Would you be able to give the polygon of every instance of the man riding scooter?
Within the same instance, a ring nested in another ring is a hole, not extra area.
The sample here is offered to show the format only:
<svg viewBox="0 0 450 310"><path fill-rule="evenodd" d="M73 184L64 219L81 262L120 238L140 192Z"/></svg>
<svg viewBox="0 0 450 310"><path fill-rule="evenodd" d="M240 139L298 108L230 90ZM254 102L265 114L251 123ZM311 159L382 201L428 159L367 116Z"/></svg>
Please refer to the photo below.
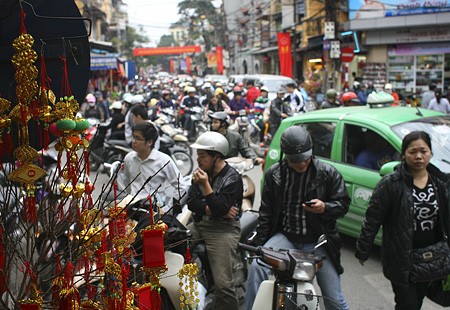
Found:
<svg viewBox="0 0 450 310"><path fill-rule="evenodd" d="M253 159L255 164L262 164L265 160L256 156L256 155L239 133L228 130L228 127L230 123L228 115L224 112L216 112L209 115L211 122L211 130L219 133L223 135L227 140L229 144L229 149L226 158L235 157L239 155L239 153L245 158L249 158Z"/></svg>

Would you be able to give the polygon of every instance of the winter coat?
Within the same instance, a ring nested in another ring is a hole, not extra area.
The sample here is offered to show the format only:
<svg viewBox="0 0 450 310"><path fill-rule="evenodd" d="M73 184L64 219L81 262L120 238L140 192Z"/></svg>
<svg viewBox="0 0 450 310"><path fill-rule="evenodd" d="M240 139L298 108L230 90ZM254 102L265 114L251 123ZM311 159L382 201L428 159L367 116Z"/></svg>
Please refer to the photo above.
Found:
<svg viewBox="0 0 450 310"><path fill-rule="evenodd" d="M307 220L316 216L321 223L321 227L316 227L315 233L319 235L323 233L327 235L327 250L336 269L340 273L344 272L340 264L340 249L342 242L337 231L337 227L336 220L347 213L350 203L350 199L347 192L343 178L335 168L315 158L313 158L310 164L311 174L310 182L306 185L306 189L304 195L306 201L316 198L322 200L325 204L325 212L322 214L317 214L306 212ZM278 232L282 232L281 219L283 210L282 201L283 186L281 178L280 163L275 163L265 174L261 205L259 210L260 216L259 216L256 239L256 244L263 245L267 240ZM286 160L283 160L282 166L287 165Z"/></svg>
<svg viewBox="0 0 450 310"><path fill-rule="evenodd" d="M406 171L404 162L393 173L383 177L374 190L367 210L359 239L357 240L355 257L364 261L369 258L373 241L381 225L383 225L382 245L381 249L383 272L386 278L398 285L408 286L409 280L409 271L412 263L411 254L413 247L413 225L414 221L413 200L413 177ZM441 225L446 233L450 236L450 187L449 176L441 172L434 165L429 164L427 169L431 178L436 197L438 201Z"/></svg>

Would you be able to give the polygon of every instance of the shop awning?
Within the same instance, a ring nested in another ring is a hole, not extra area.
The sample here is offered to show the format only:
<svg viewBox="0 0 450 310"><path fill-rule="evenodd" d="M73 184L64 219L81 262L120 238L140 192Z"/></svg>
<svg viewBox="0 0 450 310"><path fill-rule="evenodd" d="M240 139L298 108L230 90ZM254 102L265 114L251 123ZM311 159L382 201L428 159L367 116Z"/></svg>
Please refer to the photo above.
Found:
<svg viewBox="0 0 450 310"><path fill-rule="evenodd" d="M89 43L91 51L92 52L100 53L102 54L113 53L117 53L117 49L113 46L112 42L100 41L90 40Z"/></svg>
<svg viewBox="0 0 450 310"><path fill-rule="evenodd" d="M258 54L261 54L271 52L278 50L278 46L272 46L264 48L251 52L253 53L250 53L254 55Z"/></svg>

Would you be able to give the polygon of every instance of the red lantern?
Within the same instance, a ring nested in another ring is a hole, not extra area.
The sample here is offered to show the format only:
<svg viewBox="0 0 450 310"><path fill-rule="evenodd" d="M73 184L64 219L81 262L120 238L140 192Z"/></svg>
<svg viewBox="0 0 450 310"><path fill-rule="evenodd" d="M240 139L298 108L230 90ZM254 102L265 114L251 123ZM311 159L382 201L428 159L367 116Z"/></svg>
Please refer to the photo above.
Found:
<svg viewBox="0 0 450 310"><path fill-rule="evenodd" d="M138 305L140 310L150 310L151 308L151 285L147 284L138 288L135 292L136 297L137 301L137 305Z"/></svg>
<svg viewBox="0 0 450 310"><path fill-rule="evenodd" d="M161 229L147 229L142 231L143 249L143 267L148 268L161 267L165 265L164 246L164 231Z"/></svg>

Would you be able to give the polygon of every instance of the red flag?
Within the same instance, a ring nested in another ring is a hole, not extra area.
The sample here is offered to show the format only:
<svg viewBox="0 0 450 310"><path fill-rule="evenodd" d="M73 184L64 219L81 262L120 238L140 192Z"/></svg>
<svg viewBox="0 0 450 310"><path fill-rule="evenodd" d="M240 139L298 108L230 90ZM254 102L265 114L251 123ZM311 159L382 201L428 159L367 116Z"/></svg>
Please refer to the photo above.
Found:
<svg viewBox="0 0 450 310"><path fill-rule="evenodd" d="M217 46L216 49L216 54L217 68L218 74L223 74L224 69L223 64L223 47L219 46Z"/></svg>
<svg viewBox="0 0 450 310"><path fill-rule="evenodd" d="M175 61L174 59L170 59L170 73L174 73L175 69L174 70L175 65Z"/></svg>
<svg viewBox="0 0 450 310"><path fill-rule="evenodd" d="M191 64L191 59L188 55L188 57L186 57L186 62L187 74L191 74L191 68L190 70Z"/></svg>
<svg viewBox="0 0 450 310"><path fill-rule="evenodd" d="M292 71L292 61L291 48L290 33L277 33L278 47L280 66L281 75L291 77L293 76Z"/></svg>

